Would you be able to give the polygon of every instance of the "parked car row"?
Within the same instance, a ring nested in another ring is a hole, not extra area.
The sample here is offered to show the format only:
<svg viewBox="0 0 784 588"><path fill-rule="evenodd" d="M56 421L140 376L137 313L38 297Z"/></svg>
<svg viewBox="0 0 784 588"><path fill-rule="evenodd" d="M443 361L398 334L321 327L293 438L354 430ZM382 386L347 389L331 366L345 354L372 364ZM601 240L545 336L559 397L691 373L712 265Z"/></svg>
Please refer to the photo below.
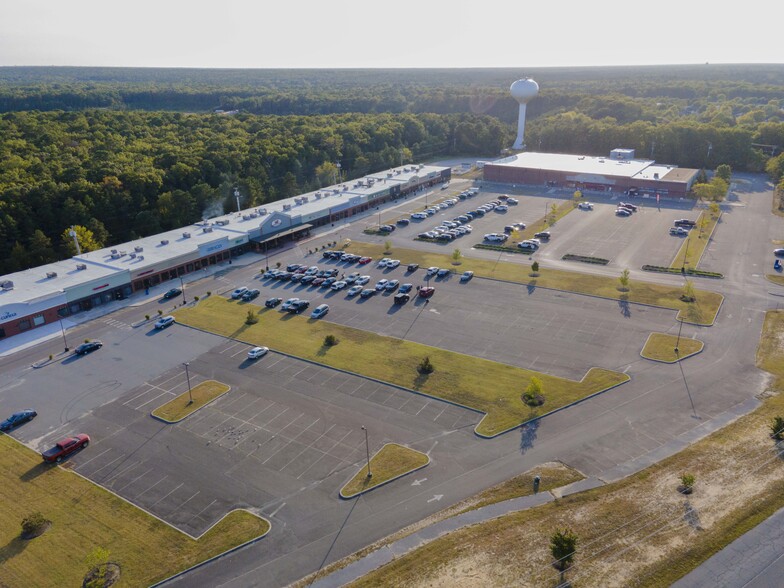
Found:
<svg viewBox="0 0 784 588"><path fill-rule="evenodd" d="M631 216L633 213L638 211L638 207L632 203L619 202L615 212L616 216Z"/></svg>

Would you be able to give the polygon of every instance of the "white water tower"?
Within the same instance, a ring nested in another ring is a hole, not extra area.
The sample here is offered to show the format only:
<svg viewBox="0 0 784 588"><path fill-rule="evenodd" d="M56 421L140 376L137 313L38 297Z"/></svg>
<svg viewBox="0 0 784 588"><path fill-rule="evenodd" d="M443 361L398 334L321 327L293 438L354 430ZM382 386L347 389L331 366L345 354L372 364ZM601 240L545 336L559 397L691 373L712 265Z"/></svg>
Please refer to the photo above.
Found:
<svg viewBox="0 0 784 588"><path fill-rule="evenodd" d="M510 92L513 98L518 101L519 105L518 131L516 140L512 149L519 150L524 148L524 137L526 110L527 103L537 96L539 91L539 85L532 79L527 78L516 81L510 86Z"/></svg>

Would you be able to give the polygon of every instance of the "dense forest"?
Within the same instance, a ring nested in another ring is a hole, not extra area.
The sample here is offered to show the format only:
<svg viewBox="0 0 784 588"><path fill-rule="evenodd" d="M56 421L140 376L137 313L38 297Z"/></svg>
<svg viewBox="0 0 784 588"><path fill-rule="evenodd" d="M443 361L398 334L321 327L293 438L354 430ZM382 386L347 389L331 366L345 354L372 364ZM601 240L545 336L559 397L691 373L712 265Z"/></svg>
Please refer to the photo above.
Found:
<svg viewBox="0 0 784 588"><path fill-rule="evenodd" d="M104 68L0 68L0 274L25 268L70 255L63 230L74 223L90 231L94 246L113 244L182 225L233 206L232 188L239 185L245 206L268 202L334 182L337 161L345 177L352 178L399 164L456 155L497 156L512 141L518 106L507 92L511 82L526 74L536 79L542 91L528 107L527 144L540 151L601 155L618 146L637 149L638 156L681 166L711 169L726 163L735 171L766 171L779 183L784 166L780 153L784 144L784 65L708 65L695 66L586 68L419 70L219 70Z"/></svg>

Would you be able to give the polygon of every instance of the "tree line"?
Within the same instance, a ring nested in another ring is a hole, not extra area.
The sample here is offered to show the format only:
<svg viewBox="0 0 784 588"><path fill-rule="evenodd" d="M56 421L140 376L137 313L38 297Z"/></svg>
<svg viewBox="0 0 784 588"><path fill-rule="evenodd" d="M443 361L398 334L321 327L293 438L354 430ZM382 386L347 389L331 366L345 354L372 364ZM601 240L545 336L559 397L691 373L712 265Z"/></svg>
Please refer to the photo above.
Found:
<svg viewBox="0 0 784 588"><path fill-rule="evenodd" d="M178 227L237 208L233 188L239 188L243 207L255 206L319 188L338 181L338 167L343 180L443 154L498 153L511 139L510 129L493 117L468 114L436 115L349 114L326 116L273 116L198 114L132 111L91 110L79 112L14 112L0 116L0 273L8 273L71 255L71 240L62 232L73 224L85 228L94 246L106 246Z"/></svg>

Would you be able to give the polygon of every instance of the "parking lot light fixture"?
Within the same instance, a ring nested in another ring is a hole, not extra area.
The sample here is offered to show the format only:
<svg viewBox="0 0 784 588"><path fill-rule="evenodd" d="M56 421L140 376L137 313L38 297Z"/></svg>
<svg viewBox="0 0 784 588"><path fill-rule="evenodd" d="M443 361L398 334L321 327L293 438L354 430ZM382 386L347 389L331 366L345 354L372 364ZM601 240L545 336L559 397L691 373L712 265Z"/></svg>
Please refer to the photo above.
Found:
<svg viewBox="0 0 784 588"><path fill-rule="evenodd" d="M59 321L64 344L64 351L66 354L69 350L69 347L67 343L65 332L62 321L60 317Z"/></svg>
<svg viewBox="0 0 784 588"><path fill-rule="evenodd" d="M189 375L189 362L182 363L185 368L187 383L188 385L189 401L188 403L189 405L193 403L192 392L190 380Z"/></svg>
<svg viewBox="0 0 784 588"><path fill-rule="evenodd" d="M181 282L181 286L183 302L183 305L186 304L185 291L184 282L182 276L179 277L179 278Z"/></svg>
<svg viewBox="0 0 784 588"><path fill-rule="evenodd" d="M365 433L366 446L367 466L367 478L372 478L372 473L370 464L369 453L369 448L368 431L364 424L361 428Z"/></svg>

